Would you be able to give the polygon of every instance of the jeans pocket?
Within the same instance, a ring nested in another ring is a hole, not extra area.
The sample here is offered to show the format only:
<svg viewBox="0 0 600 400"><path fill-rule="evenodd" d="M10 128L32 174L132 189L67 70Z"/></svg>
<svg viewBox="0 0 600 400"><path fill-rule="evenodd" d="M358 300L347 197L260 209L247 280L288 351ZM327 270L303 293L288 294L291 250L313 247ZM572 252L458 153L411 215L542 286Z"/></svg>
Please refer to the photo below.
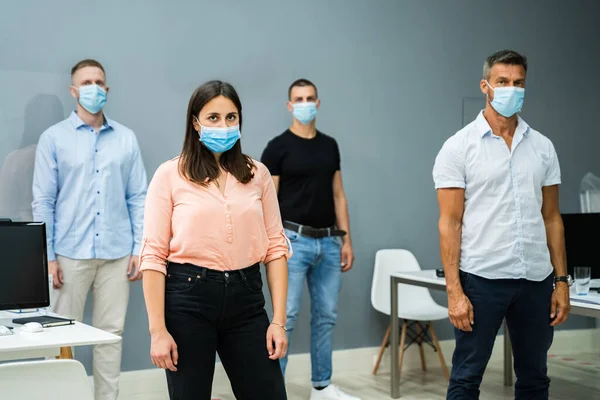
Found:
<svg viewBox="0 0 600 400"><path fill-rule="evenodd" d="M341 236L331 236L332 241L340 247L344 246L343 245L343 237Z"/></svg>
<svg viewBox="0 0 600 400"><path fill-rule="evenodd" d="M464 293L468 296L468 293L470 289L470 283L471 279L470 278L471 274L464 272L460 269L459 272L460 282Z"/></svg>
<svg viewBox="0 0 600 400"><path fill-rule="evenodd" d="M167 273L166 279L165 290L166 293L177 293L189 291L196 283L199 277L186 274L178 273Z"/></svg>
<svg viewBox="0 0 600 400"><path fill-rule="evenodd" d="M294 242L295 242L299 239L300 235L298 233L288 229L284 229L284 232L289 241L293 243Z"/></svg>
<svg viewBox="0 0 600 400"><path fill-rule="evenodd" d="M256 293L262 293L263 286L263 282L260 273L254 273L253 275L247 276L245 284L251 292Z"/></svg>

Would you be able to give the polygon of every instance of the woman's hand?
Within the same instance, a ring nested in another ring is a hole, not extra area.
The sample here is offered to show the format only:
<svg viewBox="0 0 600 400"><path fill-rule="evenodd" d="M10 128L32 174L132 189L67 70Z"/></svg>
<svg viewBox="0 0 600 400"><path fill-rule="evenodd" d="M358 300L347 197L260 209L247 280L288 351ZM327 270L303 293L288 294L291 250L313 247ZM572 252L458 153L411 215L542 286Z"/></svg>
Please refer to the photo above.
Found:
<svg viewBox="0 0 600 400"><path fill-rule="evenodd" d="M269 327L267 333L266 337L267 343L267 348L270 360L275 360L283 358L287 352L288 341L287 337L286 332L281 326L272 323Z"/></svg>
<svg viewBox="0 0 600 400"><path fill-rule="evenodd" d="M167 330L165 329L151 334L151 349L150 353L153 364L158 367L163 369L167 369L174 372L177 371L178 355L177 346L174 340Z"/></svg>

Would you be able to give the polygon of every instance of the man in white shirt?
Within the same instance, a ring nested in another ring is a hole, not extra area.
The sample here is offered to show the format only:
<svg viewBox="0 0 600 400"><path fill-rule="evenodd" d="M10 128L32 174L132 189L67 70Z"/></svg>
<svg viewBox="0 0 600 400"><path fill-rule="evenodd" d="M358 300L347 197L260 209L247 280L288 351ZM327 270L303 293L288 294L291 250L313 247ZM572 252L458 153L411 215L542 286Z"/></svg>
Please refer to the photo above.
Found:
<svg viewBox="0 0 600 400"><path fill-rule="evenodd" d="M563 227L558 204L558 186L561 182L559 162L553 145L549 139L533 129L517 115L524 101L527 62L525 57L513 51L505 50L491 55L484 64L484 71L480 86L487 99L485 108L474 121L446 141L436 159L433 173L440 209L439 225L442 263L446 274L450 321L455 327L456 346L447 400L479 399L480 384L502 321L506 318L514 351L514 366L516 375L515 400L548 399L547 353L553 339L553 327L566 321L570 309L569 296L570 278L567 274Z"/></svg>

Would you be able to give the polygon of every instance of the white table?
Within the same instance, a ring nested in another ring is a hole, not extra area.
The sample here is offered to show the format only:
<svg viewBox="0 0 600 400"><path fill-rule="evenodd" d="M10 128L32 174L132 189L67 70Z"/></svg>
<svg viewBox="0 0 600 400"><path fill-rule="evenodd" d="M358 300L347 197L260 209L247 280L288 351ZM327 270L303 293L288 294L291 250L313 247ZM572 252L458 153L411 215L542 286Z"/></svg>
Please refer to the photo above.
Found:
<svg viewBox="0 0 600 400"><path fill-rule="evenodd" d="M398 304L398 284L406 284L416 286L425 287L430 289L446 291L446 283L445 278L437 278L435 270L423 270L412 272L400 272L392 274L390 281L391 287L391 311L390 315L391 321L391 375L391 398L400 398L400 391L399 387L400 381L398 361L399 335ZM512 362L512 349L506 323L504 323L504 384L507 386L512 386L513 375ZM578 301L572 298L571 301L571 314L580 315L589 317L600 318L600 304L596 304ZM600 298L600 294L594 293L589 293L589 298Z"/></svg>
<svg viewBox="0 0 600 400"><path fill-rule="evenodd" d="M59 355L61 348L68 348L78 346L115 343L120 341L121 337L78 322L72 325L45 328L41 333L35 333L21 332L20 325L12 323L12 319L27 316L34 316L40 314L14 314L6 312L0 312L0 325L4 325L13 327L14 335L0 336L0 361L29 359L34 358L39 358L54 357Z"/></svg>

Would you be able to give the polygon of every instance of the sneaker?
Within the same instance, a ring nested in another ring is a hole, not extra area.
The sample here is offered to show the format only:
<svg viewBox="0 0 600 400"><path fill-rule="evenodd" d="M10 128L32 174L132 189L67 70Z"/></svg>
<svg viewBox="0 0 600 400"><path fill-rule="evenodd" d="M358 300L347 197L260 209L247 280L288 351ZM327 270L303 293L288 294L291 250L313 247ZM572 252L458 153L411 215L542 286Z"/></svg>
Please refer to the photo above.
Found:
<svg viewBox="0 0 600 400"><path fill-rule="evenodd" d="M317 390L313 388L311 393L310 400L361 400L360 398L344 393L340 388L335 385L331 384L328 387L322 390Z"/></svg>

